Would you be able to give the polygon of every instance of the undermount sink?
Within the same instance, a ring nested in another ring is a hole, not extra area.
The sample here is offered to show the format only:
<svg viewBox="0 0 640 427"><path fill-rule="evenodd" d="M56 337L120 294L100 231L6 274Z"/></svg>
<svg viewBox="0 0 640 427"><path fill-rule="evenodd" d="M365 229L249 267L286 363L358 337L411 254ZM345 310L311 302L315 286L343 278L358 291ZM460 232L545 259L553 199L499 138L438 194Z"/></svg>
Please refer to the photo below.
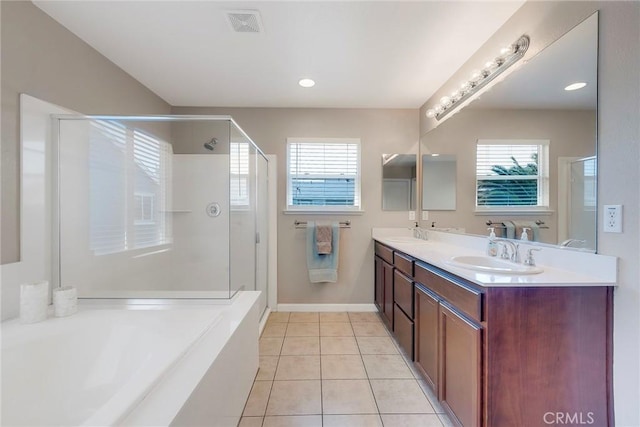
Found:
<svg viewBox="0 0 640 427"><path fill-rule="evenodd" d="M393 243L422 243L426 242L424 240L413 237L407 236L401 236L397 237L389 237L384 240L386 240Z"/></svg>
<svg viewBox="0 0 640 427"><path fill-rule="evenodd" d="M513 274L517 275L536 274L543 272L543 268L536 266L532 266L521 264L516 264L506 260L484 256L455 256L450 259L449 264L455 266L483 272L501 274Z"/></svg>

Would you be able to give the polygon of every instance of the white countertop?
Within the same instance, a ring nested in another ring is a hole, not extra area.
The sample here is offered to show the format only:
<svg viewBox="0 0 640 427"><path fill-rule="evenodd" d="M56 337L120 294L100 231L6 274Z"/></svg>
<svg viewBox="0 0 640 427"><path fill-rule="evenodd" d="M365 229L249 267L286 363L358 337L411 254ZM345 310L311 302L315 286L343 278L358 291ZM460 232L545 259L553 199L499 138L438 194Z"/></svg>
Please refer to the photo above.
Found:
<svg viewBox="0 0 640 427"><path fill-rule="evenodd" d="M549 287L578 286L616 286L617 261L615 257L569 251L559 248L547 247L536 254L537 265L543 268L543 273L522 275L514 274L498 274L477 271L449 264L452 257L465 255L485 256L484 247L488 240L480 237L428 231L428 240L416 239L405 241L407 237L411 237L411 231L407 229L378 229L374 228L372 232L373 239L390 247L483 287ZM520 250L523 257L528 246L523 242ZM395 240L402 236L403 242Z"/></svg>

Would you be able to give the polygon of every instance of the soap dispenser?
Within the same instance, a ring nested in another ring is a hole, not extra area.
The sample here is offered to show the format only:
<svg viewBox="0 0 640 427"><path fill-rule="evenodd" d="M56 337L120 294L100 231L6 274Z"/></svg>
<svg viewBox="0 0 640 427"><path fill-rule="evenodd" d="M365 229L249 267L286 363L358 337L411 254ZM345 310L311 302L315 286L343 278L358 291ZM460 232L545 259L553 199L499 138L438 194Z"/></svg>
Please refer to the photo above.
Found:
<svg viewBox="0 0 640 427"><path fill-rule="evenodd" d="M490 232L488 239L487 251L487 255L493 257L497 256L498 252L498 245L495 241L496 237L494 230L495 230L494 227L489 227L488 229Z"/></svg>
<svg viewBox="0 0 640 427"><path fill-rule="evenodd" d="M523 230L520 237L520 240L524 241L528 241L529 239L529 237L527 233L527 230L531 230L528 228L523 228Z"/></svg>

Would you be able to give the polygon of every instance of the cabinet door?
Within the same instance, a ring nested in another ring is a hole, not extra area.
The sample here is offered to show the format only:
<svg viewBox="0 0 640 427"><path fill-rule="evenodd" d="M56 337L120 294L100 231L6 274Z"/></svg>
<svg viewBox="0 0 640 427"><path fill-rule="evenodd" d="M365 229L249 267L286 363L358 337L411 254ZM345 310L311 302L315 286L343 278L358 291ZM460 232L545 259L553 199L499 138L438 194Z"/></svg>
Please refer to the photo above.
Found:
<svg viewBox="0 0 640 427"><path fill-rule="evenodd" d="M414 358L415 362L434 392L438 395L438 365L439 355L438 351L439 317L438 313L439 301L435 295L417 286L415 287L415 351Z"/></svg>
<svg viewBox="0 0 640 427"><path fill-rule="evenodd" d="M481 420L481 327L465 318L445 303L440 303L440 399L443 406L457 423L465 427L471 427L480 426Z"/></svg>
<svg viewBox="0 0 640 427"><path fill-rule="evenodd" d="M393 273L394 269L392 265L384 261L383 260L383 317L387 323L391 330L393 327L393 312L394 308L393 293Z"/></svg>
<svg viewBox="0 0 640 427"><path fill-rule="evenodd" d="M374 301L376 306L381 313L383 310L383 299L384 277L383 263L382 259L375 255L375 271L374 294Z"/></svg>

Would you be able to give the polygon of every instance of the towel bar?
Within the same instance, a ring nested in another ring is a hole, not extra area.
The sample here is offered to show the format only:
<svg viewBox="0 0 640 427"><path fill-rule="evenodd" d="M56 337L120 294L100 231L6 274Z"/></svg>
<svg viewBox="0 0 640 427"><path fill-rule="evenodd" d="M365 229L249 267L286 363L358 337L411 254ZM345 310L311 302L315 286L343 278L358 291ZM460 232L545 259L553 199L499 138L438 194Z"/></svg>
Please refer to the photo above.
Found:
<svg viewBox="0 0 640 427"><path fill-rule="evenodd" d="M307 221L302 221L296 220L295 219L294 224L296 228L306 228L307 226ZM351 224L351 220L345 220L347 221L343 221L339 222L340 228L350 228Z"/></svg>

